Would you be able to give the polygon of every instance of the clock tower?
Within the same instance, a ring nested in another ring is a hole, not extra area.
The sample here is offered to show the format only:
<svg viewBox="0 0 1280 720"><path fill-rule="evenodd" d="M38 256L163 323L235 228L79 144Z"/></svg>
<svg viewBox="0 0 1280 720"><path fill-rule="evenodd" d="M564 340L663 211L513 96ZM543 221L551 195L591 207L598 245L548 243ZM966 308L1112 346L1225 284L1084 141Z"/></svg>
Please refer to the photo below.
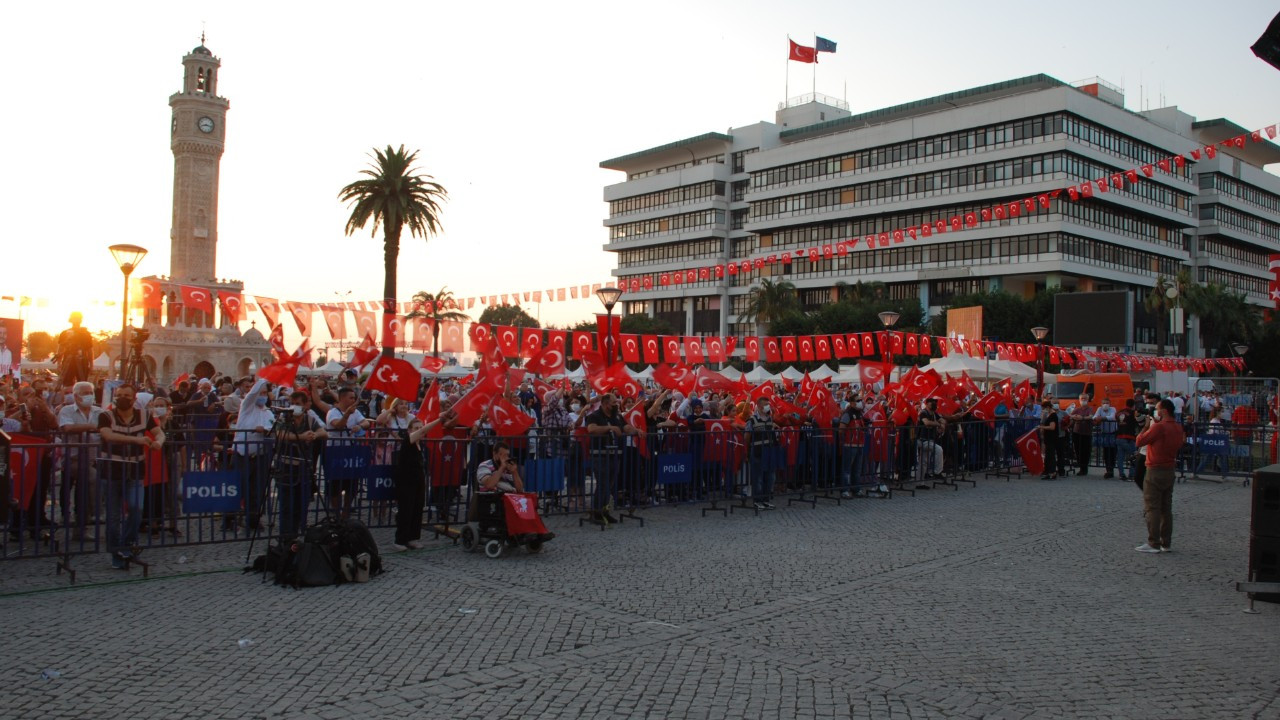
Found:
<svg viewBox="0 0 1280 720"><path fill-rule="evenodd" d="M174 158L173 202L171 232L171 280L183 283L213 283L215 276L219 180L219 163L224 150L225 120L229 102L216 94L220 62L203 43L183 57L184 77L182 90L170 96L169 104L172 109L171 132L171 148Z"/></svg>
<svg viewBox="0 0 1280 720"><path fill-rule="evenodd" d="M218 279L216 265L220 163L225 141L225 119L230 102L217 95L220 62L204 44L199 45L182 58L184 73L182 89L168 98L171 109L170 144L174 159L170 275L143 278L161 291L161 300L145 309L144 325L149 334L142 356L151 374L163 383L184 372L206 378L217 372L240 377L271 362L270 344L254 327L242 332L238 326L245 318L242 281L231 279ZM214 300L214 312L183 305L183 286L204 290Z"/></svg>

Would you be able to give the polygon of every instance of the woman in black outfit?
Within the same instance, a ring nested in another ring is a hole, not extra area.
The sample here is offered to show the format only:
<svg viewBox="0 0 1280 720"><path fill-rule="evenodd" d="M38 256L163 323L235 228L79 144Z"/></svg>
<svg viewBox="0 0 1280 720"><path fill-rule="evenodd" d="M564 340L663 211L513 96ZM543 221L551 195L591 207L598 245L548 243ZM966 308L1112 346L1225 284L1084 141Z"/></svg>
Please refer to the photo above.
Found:
<svg viewBox="0 0 1280 720"><path fill-rule="evenodd" d="M408 428L399 430L400 442L394 457L393 472L396 500L396 531L392 548L399 551L409 548L417 549L423 546L420 540L426 495L425 460L426 444L421 441L432 430L453 413L447 413L428 424L415 417L411 419Z"/></svg>

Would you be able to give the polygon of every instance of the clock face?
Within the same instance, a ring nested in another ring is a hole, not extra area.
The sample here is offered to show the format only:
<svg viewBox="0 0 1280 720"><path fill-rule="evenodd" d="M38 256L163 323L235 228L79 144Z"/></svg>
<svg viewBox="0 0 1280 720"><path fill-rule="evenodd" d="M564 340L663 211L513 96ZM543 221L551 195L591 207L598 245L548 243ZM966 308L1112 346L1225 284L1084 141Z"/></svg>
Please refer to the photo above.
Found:
<svg viewBox="0 0 1280 720"><path fill-rule="evenodd" d="M208 117L201 117L197 123L199 130L205 133L209 133L213 131L214 127L214 121Z"/></svg>

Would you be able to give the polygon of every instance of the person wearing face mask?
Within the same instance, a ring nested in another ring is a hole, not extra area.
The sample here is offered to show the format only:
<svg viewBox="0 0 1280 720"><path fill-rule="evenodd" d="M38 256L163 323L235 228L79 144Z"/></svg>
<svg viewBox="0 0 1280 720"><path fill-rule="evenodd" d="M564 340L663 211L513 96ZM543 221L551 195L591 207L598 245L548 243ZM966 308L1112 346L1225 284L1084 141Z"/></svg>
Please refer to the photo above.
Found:
<svg viewBox="0 0 1280 720"><path fill-rule="evenodd" d="M268 407L267 381L259 378L244 395L233 429L232 461L233 467L240 475L244 492L244 520L249 530L263 530L261 522L267 487L267 456L264 451L267 433L272 428L275 417Z"/></svg>
<svg viewBox="0 0 1280 720"><path fill-rule="evenodd" d="M112 410L98 416L98 427L103 446L99 473L106 514L106 542L108 551L112 554L112 568L126 569L135 555L143 501L142 485L143 461L147 449L160 450L165 442L164 432L156 424L153 417L137 411L134 406L136 392L132 385L125 384L115 390Z"/></svg>
<svg viewBox="0 0 1280 720"><path fill-rule="evenodd" d="M1103 479L1113 479L1117 455L1117 433L1118 429L1116 408L1112 407L1108 398L1104 397L1100 401L1100 405L1094 416L1094 421L1096 428L1096 436L1098 444L1102 449L1105 470Z"/></svg>
<svg viewBox="0 0 1280 720"><path fill-rule="evenodd" d="M315 441L322 441L328 437L324 424L310 408L310 394L302 390L296 390L291 393L289 410L284 413L277 437L278 446L275 454L273 472L279 503L280 539L282 543L288 543L300 535L305 527L305 519L314 477L313 461Z"/></svg>
<svg viewBox="0 0 1280 720"><path fill-rule="evenodd" d="M148 468L148 474L159 472L158 478L145 488L144 525L154 535L166 531L175 538L182 535L176 524L179 517L177 491L180 460L175 443L166 443L161 455L163 463L161 468ZM157 395L150 403L147 410L160 430L171 436L174 419L171 402L165 395Z"/></svg>
<svg viewBox="0 0 1280 720"><path fill-rule="evenodd" d="M60 502L63 514L63 524L72 527L72 540L82 540L87 526L95 519L97 504L97 482L96 465L101 438L98 432L99 418L106 411L94 405L94 386L86 381L79 381L72 386L72 401L60 409L58 416L60 440L66 444Z"/></svg>
<svg viewBox="0 0 1280 720"><path fill-rule="evenodd" d="M749 440L753 507L757 510L771 510L776 508L771 501L777 478L774 455L779 444L778 429L773 418L771 402L767 397L762 397L757 403L756 413L746 422L746 430Z"/></svg>
<svg viewBox="0 0 1280 720"><path fill-rule="evenodd" d="M1140 553L1170 552L1173 521L1172 512L1172 496L1175 479L1175 470L1178 454L1185 441L1185 435L1181 425L1176 419L1174 402L1164 398L1157 405L1153 419L1137 437L1136 446L1148 448L1146 464L1147 470L1143 488L1143 497L1148 535L1147 542L1134 549Z"/></svg>
<svg viewBox="0 0 1280 720"><path fill-rule="evenodd" d="M842 450L841 464L842 468L842 498L852 498L851 492L861 484L861 473L863 461L863 453L866 443L866 426L861 408L861 404L850 399L838 420Z"/></svg>

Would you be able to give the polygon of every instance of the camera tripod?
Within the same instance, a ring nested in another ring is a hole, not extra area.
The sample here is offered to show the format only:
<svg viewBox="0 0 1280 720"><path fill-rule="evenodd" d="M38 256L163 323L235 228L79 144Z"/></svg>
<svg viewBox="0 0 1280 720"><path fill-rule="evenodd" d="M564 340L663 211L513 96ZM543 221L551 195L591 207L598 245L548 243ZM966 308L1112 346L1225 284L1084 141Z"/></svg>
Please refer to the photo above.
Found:
<svg viewBox="0 0 1280 720"><path fill-rule="evenodd" d="M125 382L133 384L137 387L148 387L153 378L142 356L142 342L134 341L129 344L129 350L124 362L122 378Z"/></svg>

